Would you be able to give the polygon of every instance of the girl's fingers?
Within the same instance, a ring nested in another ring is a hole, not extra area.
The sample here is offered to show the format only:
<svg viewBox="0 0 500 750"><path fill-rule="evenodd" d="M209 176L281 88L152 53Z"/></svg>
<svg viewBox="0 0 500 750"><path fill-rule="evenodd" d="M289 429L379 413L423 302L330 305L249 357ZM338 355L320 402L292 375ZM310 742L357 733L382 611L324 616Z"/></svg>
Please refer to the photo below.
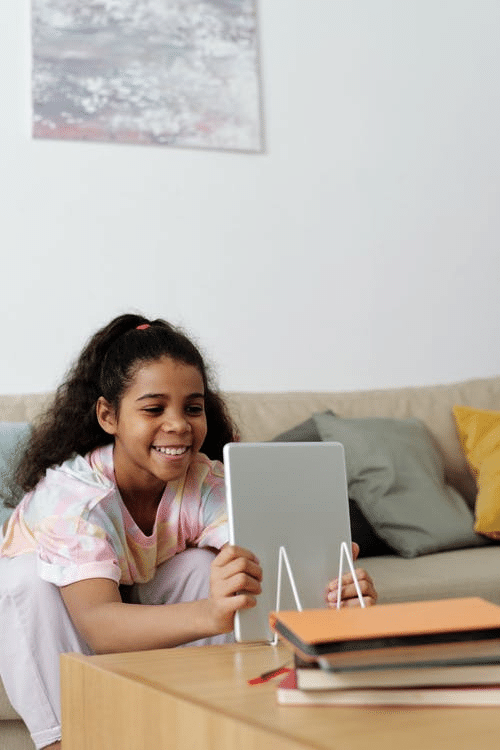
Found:
<svg viewBox="0 0 500 750"><path fill-rule="evenodd" d="M359 581L359 588L363 596L368 596L376 600L377 596L374 586L366 581ZM357 590L355 584L353 583L342 586L341 597L342 599L357 598ZM333 594L336 600L338 591L334 591L329 593L329 600L331 600L330 595Z"/></svg>
<svg viewBox="0 0 500 750"><path fill-rule="evenodd" d="M241 593L224 599L224 606L228 612L233 614L238 610L250 608L256 606L257 600L256 596L246 593Z"/></svg>
<svg viewBox="0 0 500 750"><path fill-rule="evenodd" d="M218 578L222 580L231 578L236 575L244 573L258 580L262 580L262 570L258 564L245 558L237 558L236 560L232 560L224 566L220 566L214 571Z"/></svg>
<svg viewBox="0 0 500 750"><path fill-rule="evenodd" d="M255 578L242 574L237 574L231 578L213 582L212 587L212 594L217 597L225 597L234 596L235 594L246 593L254 595L261 593L261 585Z"/></svg>
<svg viewBox="0 0 500 750"><path fill-rule="evenodd" d="M239 558L245 558L259 564L259 560L250 550L234 545L225 544L222 548L214 560L214 564L222 566L225 565L232 560Z"/></svg>
<svg viewBox="0 0 500 750"><path fill-rule="evenodd" d="M212 572L214 576L221 580L226 579L230 579L234 576L243 573L253 577L258 581L262 580L262 570L255 555L247 550L237 547L226 547L217 555L212 564Z"/></svg>
<svg viewBox="0 0 500 750"><path fill-rule="evenodd" d="M372 580L368 573L362 569L358 569L356 572L359 588L364 599L370 604L374 604L377 599L377 593ZM351 606L355 606L358 600L358 593L351 572L342 576L341 591L341 598L343 603L353 600ZM338 597L338 580L336 579L328 584L326 596L328 604L335 605Z"/></svg>
<svg viewBox="0 0 500 750"><path fill-rule="evenodd" d="M355 571L357 579L361 586L362 581L364 585L366 582L373 587L373 582L369 574L363 569L356 569ZM349 572L342 576L342 586L344 586L355 583L352 574ZM327 587L329 591L338 589L338 579L334 579L329 583Z"/></svg>
<svg viewBox="0 0 500 750"><path fill-rule="evenodd" d="M258 595L261 591L262 570L255 555L248 550L240 547L227 545L217 556L212 564L211 579L211 595L217 598L232 597L241 594ZM253 606L252 601L248 604L242 604L239 606ZM231 607L236 603L232 602Z"/></svg>

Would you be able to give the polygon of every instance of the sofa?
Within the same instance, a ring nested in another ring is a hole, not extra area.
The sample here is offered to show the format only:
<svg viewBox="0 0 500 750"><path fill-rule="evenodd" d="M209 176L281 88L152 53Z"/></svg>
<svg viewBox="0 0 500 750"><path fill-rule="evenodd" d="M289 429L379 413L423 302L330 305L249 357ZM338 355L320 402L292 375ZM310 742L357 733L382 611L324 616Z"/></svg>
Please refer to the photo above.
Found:
<svg viewBox="0 0 500 750"><path fill-rule="evenodd" d="M368 570L376 582L380 603L466 596L480 596L500 605L500 547L498 543L474 532L474 507L477 493L476 480L471 472L464 440L458 429L453 407L459 405L487 411L500 410L500 376L439 385L353 392L323 392L227 393L227 403L244 441L334 439L344 443L348 472L352 535L361 547L359 564ZM31 423L50 400L50 394L0 395L0 422ZM32 750L33 746L25 727L10 704L0 682L0 748L11 750ZM417 465L417 481L422 462L426 466L421 485L410 487L404 496L397 494ZM368 470L359 457L371 457ZM430 529L420 527L425 514ZM391 464L386 455L391 452L397 456ZM381 500L375 508L370 504L375 496ZM397 515L407 511L410 521ZM428 507L436 496L437 508Z"/></svg>

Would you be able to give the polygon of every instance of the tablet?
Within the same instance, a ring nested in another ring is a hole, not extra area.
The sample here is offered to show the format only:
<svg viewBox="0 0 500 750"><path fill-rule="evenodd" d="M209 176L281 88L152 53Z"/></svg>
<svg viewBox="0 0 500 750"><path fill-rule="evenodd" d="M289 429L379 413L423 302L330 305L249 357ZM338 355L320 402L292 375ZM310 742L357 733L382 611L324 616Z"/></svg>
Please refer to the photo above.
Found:
<svg viewBox="0 0 500 750"><path fill-rule="evenodd" d="M291 443L270 442L266 443L229 443L224 448L225 479L230 543L250 549L258 558L263 570L262 592L257 598L257 606L237 613L235 619L235 637L238 642L272 641L273 637L268 620L270 611L276 610L280 547L284 547L301 608L325 607L325 590L328 582L338 575L341 543L346 542L350 555L351 547L350 521L344 451L342 444L335 442L313 442ZM280 601L280 609L296 609L297 605L286 564L282 566Z"/></svg>

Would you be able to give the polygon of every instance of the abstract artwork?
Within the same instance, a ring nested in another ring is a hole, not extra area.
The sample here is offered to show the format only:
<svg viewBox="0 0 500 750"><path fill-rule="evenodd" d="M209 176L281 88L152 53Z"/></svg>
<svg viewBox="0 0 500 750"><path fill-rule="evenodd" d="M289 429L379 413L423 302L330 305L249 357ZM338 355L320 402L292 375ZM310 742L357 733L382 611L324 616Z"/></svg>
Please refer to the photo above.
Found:
<svg viewBox="0 0 500 750"><path fill-rule="evenodd" d="M69 139L223 149L256 152L263 151L260 98L256 0L32 0L32 29L33 67L32 71L33 135L38 138Z"/></svg>

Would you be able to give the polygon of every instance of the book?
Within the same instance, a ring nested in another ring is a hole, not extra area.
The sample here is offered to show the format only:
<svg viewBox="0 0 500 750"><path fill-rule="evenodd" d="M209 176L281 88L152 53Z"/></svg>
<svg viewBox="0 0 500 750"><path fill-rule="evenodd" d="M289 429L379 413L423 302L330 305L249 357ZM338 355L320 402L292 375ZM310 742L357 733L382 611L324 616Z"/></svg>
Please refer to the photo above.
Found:
<svg viewBox="0 0 500 750"><path fill-rule="evenodd" d="M388 647L356 652L339 653L319 657L318 662L323 669L334 671L367 670L385 668L416 668L477 665L490 663L495 664L500 661L500 639L486 640L463 642L458 641L447 644L425 644L388 648Z"/></svg>
<svg viewBox="0 0 500 750"><path fill-rule="evenodd" d="M448 686L457 685L500 684L500 663L435 667L415 667L383 668L367 670L329 670L322 668L318 662L307 662L295 655L294 666L298 688L302 690L341 690L357 688L412 687L424 687L442 685Z"/></svg>
<svg viewBox="0 0 500 750"><path fill-rule="evenodd" d="M321 705L354 706L444 706L500 706L500 684L488 685L469 685L416 687L390 687L337 690L302 690L297 687L295 670L291 670L278 684L276 690L277 703L285 705L306 705L317 706Z"/></svg>
<svg viewBox="0 0 500 750"><path fill-rule="evenodd" d="M365 608L320 609L272 612L270 616L271 627L303 658L317 660L324 668L342 670L379 668L383 666L402 667L412 664L422 667L436 665L456 666L469 663L500 662L500 607L477 597L388 604Z"/></svg>

